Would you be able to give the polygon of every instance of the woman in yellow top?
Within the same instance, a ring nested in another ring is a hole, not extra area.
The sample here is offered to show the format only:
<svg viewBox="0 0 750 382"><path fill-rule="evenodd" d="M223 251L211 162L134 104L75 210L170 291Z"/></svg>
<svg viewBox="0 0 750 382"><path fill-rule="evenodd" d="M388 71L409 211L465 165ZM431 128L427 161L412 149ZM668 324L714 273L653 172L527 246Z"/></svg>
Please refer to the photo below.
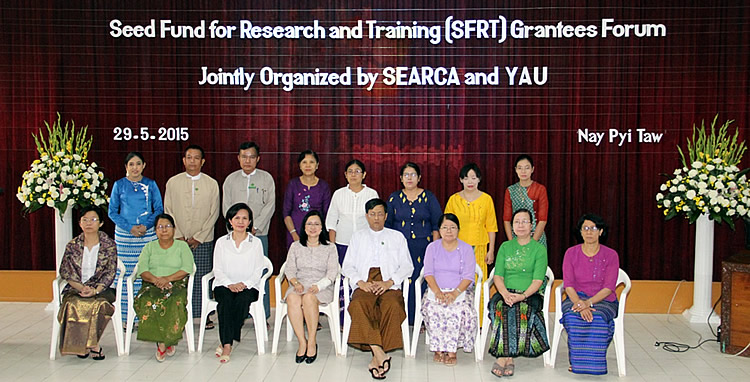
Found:
<svg viewBox="0 0 750 382"><path fill-rule="evenodd" d="M445 213L454 213L458 218L462 228L459 232L459 239L467 243L473 247L477 263L482 269L484 276L487 277L487 264L491 264L494 260L493 255L496 235L498 228L493 199L490 195L479 190L478 186L481 180L481 171L475 163L469 163L460 170L459 177L464 189L452 195L446 204Z"/></svg>
<svg viewBox="0 0 750 382"><path fill-rule="evenodd" d="M498 228L493 199L490 195L479 190L478 186L481 180L481 171L475 163L469 163L460 170L459 177L464 189L452 195L446 204L445 213L451 213L457 216L462 228L459 232L458 238L473 247L476 261L482 270L484 277L487 278L487 265L495 261L493 256L496 236ZM482 319L484 302L480 301L480 324ZM475 285L480 285L485 280L477 280Z"/></svg>

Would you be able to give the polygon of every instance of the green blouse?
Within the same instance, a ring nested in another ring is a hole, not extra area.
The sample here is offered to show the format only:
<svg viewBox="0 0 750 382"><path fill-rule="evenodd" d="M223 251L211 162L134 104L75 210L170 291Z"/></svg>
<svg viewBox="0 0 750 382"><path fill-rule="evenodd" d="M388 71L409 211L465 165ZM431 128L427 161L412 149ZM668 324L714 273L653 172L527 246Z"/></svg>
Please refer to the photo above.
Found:
<svg viewBox="0 0 750 382"><path fill-rule="evenodd" d="M158 240L154 240L145 245L138 259L138 272L137 277L140 277L142 273L147 271L157 277L162 277L171 275L180 270L182 270L188 273L192 273L194 265L193 255L187 243L181 240L175 240L173 245L167 249L161 248Z"/></svg>
<svg viewBox="0 0 750 382"><path fill-rule="evenodd" d="M495 275L503 277L506 288L523 291L527 289L533 280L543 280L545 276L548 263L547 256L547 250L543 245L532 239L528 244L521 246L518 242L516 237L512 240L502 243L498 251L495 263Z"/></svg>

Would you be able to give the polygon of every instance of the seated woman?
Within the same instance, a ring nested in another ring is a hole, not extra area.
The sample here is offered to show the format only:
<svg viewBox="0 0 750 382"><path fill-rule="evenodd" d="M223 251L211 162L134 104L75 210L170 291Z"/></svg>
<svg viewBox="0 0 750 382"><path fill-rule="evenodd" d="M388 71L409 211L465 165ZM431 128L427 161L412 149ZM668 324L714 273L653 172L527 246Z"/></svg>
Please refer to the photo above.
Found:
<svg viewBox="0 0 750 382"><path fill-rule="evenodd" d="M258 300L264 262L264 252L261 240L249 233L253 226L253 215L249 206L244 203L237 203L228 209L226 215L228 234L215 241L213 269L215 277L213 285L214 298L217 302L217 313L219 321L219 334L221 343L215 353L221 363L229 362L234 340L240 343L242 326L248 315L250 304Z"/></svg>
<svg viewBox="0 0 750 382"><path fill-rule="evenodd" d="M173 218L167 214L161 214L156 217L156 234L158 239L150 242L144 246L137 263L139 277L143 280L143 284L134 302L134 309L140 321L137 339L157 343L156 358L159 362L163 362L167 356L175 355L176 345L181 338L188 316L186 308L188 275L193 271L194 265L192 252L186 242L174 240L175 226Z"/></svg>
<svg viewBox="0 0 750 382"><path fill-rule="evenodd" d="M115 277L117 265L116 243L105 233L98 230L103 224L103 212L99 207L87 206L82 209L79 224L83 232L67 244L59 269L60 277L69 284L64 288L62 303L58 315L58 320L61 324L60 339L60 354L76 354L80 358L87 358L91 352L93 360L103 360L105 357L99 343L101 337L114 311L115 291L110 287Z"/></svg>
<svg viewBox="0 0 750 382"><path fill-rule="evenodd" d="M286 276L291 287L287 289L285 299L288 309L288 315L298 342L298 348L295 358L296 363L305 362L309 364L314 362L317 356L316 332L317 332L320 303L331 303L333 299L333 289L332 285L338 273L338 255L335 244L328 242L328 233L323 227L321 214L314 210L307 213L303 219L300 240L293 243L289 250L286 262ZM304 327L305 322L307 326L307 339L305 338Z"/></svg>
<svg viewBox="0 0 750 382"><path fill-rule="evenodd" d="M354 290L348 309L351 317L351 331L348 338L348 344L364 351L371 351L373 356L368 366L368 370L374 379L384 379L390 368L391 357L386 358L385 352L409 346L403 343L400 329L403 320L407 317L401 287L402 282L412 274L413 267L406 240L400 232L384 227L387 217L385 200L373 199L364 204L369 227L354 233L343 262L342 273L350 279L350 284Z"/></svg>
<svg viewBox="0 0 750 382"><path fill-rule="evenodd" d="M547 249L531 237L531 224L533 217L530 211L522 208L515 211L512 216L512 229L516 236L513 240L504 242L498 251L495 266L494 284L498 292L491 299L488 306L489 316L491 320L489 353L497 358L491 371L495 376L514 376L513 357L522 356L532 358L538 357L549 349L549 345L543 312L543 294L547 264Z"/></svg>
<svg viewBox="0 0 750 382"><path fill-rule="evenodd" d="M565 253L563 265L563 283L567 297L562 303L562 323L568 335L569 357L571 366L569 370L575 373L590 374L607 374L606 353L614 333L614 320L618 312L618 303L615 290L619 272L619 259L616 251L599 243L607 236L607 226L602 218L591 213L581 216L577 224L577 230L584 243L570 248Z"/></svg>
<svg viewBox="0 0 750 382"><path fill-rule="evenodd" d="M439 232L442 238L428 245L424 261L424 277L429 289L422 305L422 313L430 340L430 351L434 352L433 360L449 366L457 365L456 350L461 346L465 352L472 352L478 323L477 313L473 306L473 295L469 289L473 289L476 262L473 249L466 243L458 239L459 221L455 215L450 213L441 215L438 221Z"/></svg>

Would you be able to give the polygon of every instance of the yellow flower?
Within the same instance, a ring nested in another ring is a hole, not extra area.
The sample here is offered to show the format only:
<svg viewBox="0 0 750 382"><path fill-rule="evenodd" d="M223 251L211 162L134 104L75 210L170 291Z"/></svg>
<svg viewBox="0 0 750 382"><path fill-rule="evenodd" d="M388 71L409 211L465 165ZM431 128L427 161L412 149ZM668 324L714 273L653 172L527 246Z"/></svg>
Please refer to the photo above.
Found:
<svg viewBox="0 0 750 382"><path fill-rule="evenodd" d="M668 210L666 208L663 212L664 215L666 216L668 214Z"/></svg>

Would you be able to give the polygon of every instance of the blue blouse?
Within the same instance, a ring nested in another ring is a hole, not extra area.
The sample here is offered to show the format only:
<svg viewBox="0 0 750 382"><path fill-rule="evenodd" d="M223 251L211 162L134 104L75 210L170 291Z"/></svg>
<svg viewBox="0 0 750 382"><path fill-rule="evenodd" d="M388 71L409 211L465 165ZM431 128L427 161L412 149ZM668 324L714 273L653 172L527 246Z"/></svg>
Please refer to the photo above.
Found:
<svg viewBox="0 0 750 382"><path fill-rule="evenodd" d="M162 198L158 186L154 180L144 177L138 182L134 182L124 178L117 180L113 185L108 211L108 216L119 228L130 231L134 225L144 224L148 230L155 225L155 217L163 212Z"/></svg>
<svg viewBox="0 0 750 382"><path fill-rule="evenodd" d="M403 191L399 190L392 193L388 199L387 203L388 207L387 215L386 227L397 230L403 234L408 241L423 240L427 243L432 241L432 232L439 230L438 223L439 219L442 214L442 209L434 194L426 190L419 194L413 202L409 201Z"/></svg>

